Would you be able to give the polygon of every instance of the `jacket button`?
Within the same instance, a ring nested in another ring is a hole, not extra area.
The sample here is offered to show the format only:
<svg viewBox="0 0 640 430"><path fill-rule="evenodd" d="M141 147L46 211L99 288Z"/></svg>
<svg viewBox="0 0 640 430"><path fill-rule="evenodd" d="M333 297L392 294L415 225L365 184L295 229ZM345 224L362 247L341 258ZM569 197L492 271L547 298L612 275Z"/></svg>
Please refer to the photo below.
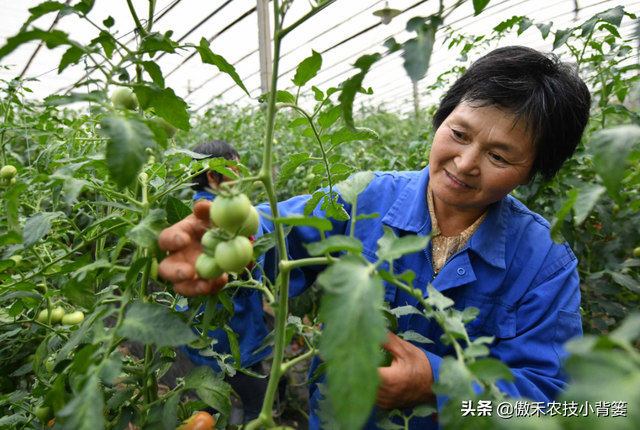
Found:
<svg viewBox="0 0 640 430"><path fill-rule="evenodd" d="M461 276L465 274L466 272L464 268L458 268L457 271L457 273Z"/></svg>
<svg viewBox="0 0 640 430"><path fill-rule="evenodd" d="M481 326L481 320L477 318L472 321L472 326L475 328L477 328Z"/></svg>

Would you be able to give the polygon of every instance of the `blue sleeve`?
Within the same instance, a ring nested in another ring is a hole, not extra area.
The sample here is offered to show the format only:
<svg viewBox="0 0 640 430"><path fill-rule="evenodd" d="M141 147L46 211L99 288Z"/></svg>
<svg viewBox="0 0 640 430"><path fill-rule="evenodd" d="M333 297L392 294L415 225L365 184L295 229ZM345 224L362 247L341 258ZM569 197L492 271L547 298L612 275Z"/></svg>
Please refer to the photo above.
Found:
<svg viewBox="0 0 640 430"><path fill-rule="evenodd" d="M293 227L286 239L289 260L297 260L310 257L304 245L310 243L321 241L320 233L316 228L303 226ZM323 270L325 266L308 266L292 270L290 277L290 297L299 295L312 285L319 273ZM312 195L301 195L279 203L278 207L280 218L296 214L303 214L305 207ZM270 281L274 283L277 263L277 246L265 253L264 258L258 259ZM327 218L332 222L333 230L326 232L327 236L346 233L350 221L337 221L332 218ZM275 228L273 223L261 214L259 236L273 232ZM325 218L325 211L321 209L322 203L321 201L313 211L312 216ZM257 206L258 211L271 215L269 203L264 203ZM343 204L347 213L351 213L351 207L339 197L339 202Z"/></svg>
<svg viewBox="0 0 640 430"><path fill-rule="evenodd" d="M582 324L579 311L580 303L579 276L577 270L577 260L572 260L536 287L529 290L522 299L516 311L516 336L509 339L501 339L490 349L490 356L504 362L510 367L514 377L514 382L499 380L496 384L500 390L513 398L525 398L546 403L555 399L560 391L565 387L567 378L562 369L562 362L568 355L563 346L568 340L582 335ZM442 358L432 353L424 351L431 364L434 380L438 382ZM446 396L438 396L437 400L439 412L447 399ZM474 382L474 389L479 395L482 391L481 387Z"/></svg>

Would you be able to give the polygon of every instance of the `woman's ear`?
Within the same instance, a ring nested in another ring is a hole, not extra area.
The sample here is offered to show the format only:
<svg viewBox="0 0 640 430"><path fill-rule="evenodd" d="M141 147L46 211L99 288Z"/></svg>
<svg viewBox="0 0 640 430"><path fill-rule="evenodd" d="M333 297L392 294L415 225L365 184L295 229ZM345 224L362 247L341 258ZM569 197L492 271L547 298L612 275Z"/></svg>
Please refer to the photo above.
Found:
<svg viewBox="0 0 640 430"><path fill-rule="evenodd" d="M216 175L216 172L212 170L208 170L210 171L207 171L207 179L209 183L210 188L217 187L220 185L220 179L218 175Z"/></svg>

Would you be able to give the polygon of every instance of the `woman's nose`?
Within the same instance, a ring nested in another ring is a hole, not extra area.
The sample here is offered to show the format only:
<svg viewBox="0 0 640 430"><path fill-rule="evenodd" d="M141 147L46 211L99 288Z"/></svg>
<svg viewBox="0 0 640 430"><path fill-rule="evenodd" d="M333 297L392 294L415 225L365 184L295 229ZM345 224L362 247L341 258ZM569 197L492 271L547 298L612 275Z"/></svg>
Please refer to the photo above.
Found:
<svg viewBox="0 0 640 430"><path fill-rule="evenodd" d="M462 149L458 156L456 156L454 160L459 173L463 173L472 174L477 167L477 163L478 157L477 151L470 147L465 147L467 148Z"/></svg>

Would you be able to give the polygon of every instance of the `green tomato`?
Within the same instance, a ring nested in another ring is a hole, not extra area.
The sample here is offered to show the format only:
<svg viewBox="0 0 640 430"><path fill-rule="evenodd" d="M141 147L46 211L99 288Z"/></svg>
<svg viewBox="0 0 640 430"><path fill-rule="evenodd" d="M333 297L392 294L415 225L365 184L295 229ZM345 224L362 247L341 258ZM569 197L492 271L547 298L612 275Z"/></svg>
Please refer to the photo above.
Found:
<svg viewBox="0 0 640 430"><path fill-rule="evenodd" d="M217 245L222 241L214 236L212 231L208 231L202 236L201 243L210 256L215 256L215 250Z"/></svg>
<svg viewBox="0 0 640 430"><path fill-rule="evenodd" d="M150 271L150 275L152 279L156 282L158 282L158 270L159 264L156 258L152 258L152 263Z"/></svg>
<svg viewBox="0 0 640 430"><path fill-rule="evenodd" d="M121 87L116 89L111 96L111 100L113 104L116 108L123 108L131 110L136 110L139 104L136 96L134 92L130 89L125 87Z"/></svg>
<svg viewBox="0 0 640 430"><path fill-rule="evenodd" d="M248 197L243 194L238 194L231 197L219 196L213 201L210 210L210 217L214 224L232 234L234 234L242 227L250 212L252 206Z"/></svg>
<svg viewBox="0 0 640 430"><path fill-rule="evenodd" d="M61 322L64 325L76 325L83 321L85 317L84 313L80 311L77 311L67 314L62 317Z"/></svg>
<svg viewBox="0 0 640 430"><path fill-rule="evenodd" d="M6 165L0 169L0 178L9 180L14 178L15 177L17 173L17 169L12 165Z"/></svg>
<svg viewBox="0 0 640 430"><path fill-rule="evenodd" d="M633 257L636 258L640 258L640 247L638 247L634 249L633 253Z"/></svg>
<svg viewBox="0 0 640 430"><path fill-rule="evenodd" d="M245 220L242 226L238 232L238 235L248 237L253 236L258 233L259 226L260 222L260 218L257 210L255 207L251 206L249 214Z"/></svg>
<svg viewBox="0 0 640 430"><path fill-rule="evenodd" d="M219 278L224 272L217 262L215 258L203 252L198 258L195 265L198 276L202 279L207 279L207 280Z"/></svg>
<svg viewBox="0 0 640 430"><path fill-rule="evenodd" d="M52 310L51 317L51 324L55 324L61 321L66 312L61 307L57 307ZM47 323L48 315L48 309L43 309L45 310L41 311L37 319L40 323Z"/></svg>
<svg viewBox="0 0 640 430"><path fill-rule="evenodd" d="M55 357L53 356L49 356L45 363L45 367L48 373L52 373L54 368L55 361Z"/></svg>
<svg viewBox="0 0 640 430"><path fill-rule="evenodd" d="M620 206L618 204L614 204L612 208L612 212L614 216L617 215L617 214L620 210Z"/></svg>
<svg viewBox="0 0 640 430"><path fill-rule="evenodd" d="M216 260L221 268L226 272L242 273L246 267L251 261L253 257L253 248L251 242L246 237L238 236L229 241L220 243L216 248Z"/></svg>
<svg viewBox="0 0 640 430"><path fill-rule="evenodd" d="M152 117L152 121L162 128L167 136L168 140L174 137L178 130L176 127L168 123L167 121L160 117L157 116L153 118Z"/></svg>
<svg viewBox="0 0 640 430"><path fill-rule="evenodd" d="M40 405L38 406L37 406L35 410L35 414L37 418L43 425L48 423L48 422L54 418L54 414L52 408L50 407Z"/></svg>

